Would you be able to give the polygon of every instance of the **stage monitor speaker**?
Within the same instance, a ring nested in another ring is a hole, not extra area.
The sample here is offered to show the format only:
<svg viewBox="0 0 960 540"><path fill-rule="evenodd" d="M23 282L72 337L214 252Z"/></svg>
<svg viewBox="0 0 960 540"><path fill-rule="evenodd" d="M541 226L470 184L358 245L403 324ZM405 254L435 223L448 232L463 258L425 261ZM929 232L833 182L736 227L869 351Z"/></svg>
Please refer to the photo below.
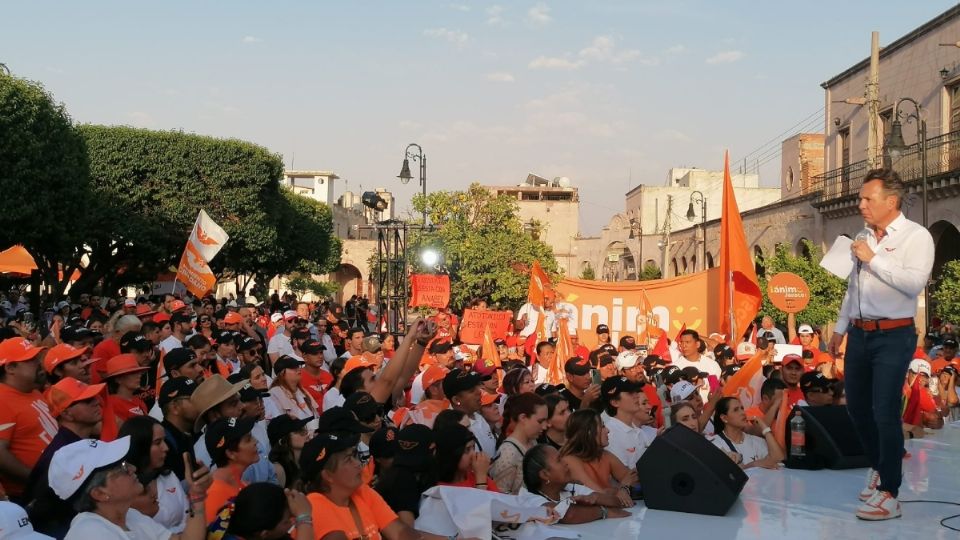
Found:
<svg viewBox="0 0 960 540"><path fill-rule="evenodd" d="M799 468L813 468L846 469L870 467L870 462L864 451L860 440L845 406L827 405L815 407L807 406L794 408L790 416L792 420L797 409L802 410L802 416L805 421L805 459L799 460L791 454L788 443L786 463L790 466L796 462L810 464Z"/></svg>
<svg viewBox="0 0 960 540"><path fill-rule="evenodd" d="M747 475L729 457L699 434L680 424L668 429L651 444L638 461L637 468L645 504L647 508L719 516L725 515L736 500L748 479Z"/></svg>

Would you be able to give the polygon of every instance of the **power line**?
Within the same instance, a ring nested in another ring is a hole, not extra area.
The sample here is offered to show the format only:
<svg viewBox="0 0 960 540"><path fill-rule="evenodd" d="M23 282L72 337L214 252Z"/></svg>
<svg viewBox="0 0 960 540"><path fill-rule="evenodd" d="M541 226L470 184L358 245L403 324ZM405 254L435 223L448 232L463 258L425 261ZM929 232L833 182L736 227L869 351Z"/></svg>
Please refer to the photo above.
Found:
<svg viewBox="0 0 960 540"><path fill-rule="evenodd" d="M825 107L821 108L802 119L747 154L735 160L731 160L732 164L746 160L758 153L765 153L771 144L782 143L785 135L792 135L804 129L811 129L807 126L814 125L823 119L825 112Z"/></svg>

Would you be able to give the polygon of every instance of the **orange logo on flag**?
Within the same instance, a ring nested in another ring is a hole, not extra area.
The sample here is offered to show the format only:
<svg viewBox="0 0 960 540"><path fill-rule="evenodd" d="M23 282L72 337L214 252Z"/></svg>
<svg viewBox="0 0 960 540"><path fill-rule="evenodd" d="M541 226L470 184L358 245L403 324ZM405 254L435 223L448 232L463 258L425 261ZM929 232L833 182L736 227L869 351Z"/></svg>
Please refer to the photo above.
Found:
<svg viewBox="0 0 960 540"><path fill-rule="evenodd" d="M75 481L81 479L84 473L84 468L81 464L81 466L78 472L78 473L71 479Z"/></svg>
<svg viewBox="0 0 960 540"><path fill-rule="evenodd" d="M216 240L207 235L199 223L196 225L197 238L202 244L207 245L217 245L220 243Z"/></svg>

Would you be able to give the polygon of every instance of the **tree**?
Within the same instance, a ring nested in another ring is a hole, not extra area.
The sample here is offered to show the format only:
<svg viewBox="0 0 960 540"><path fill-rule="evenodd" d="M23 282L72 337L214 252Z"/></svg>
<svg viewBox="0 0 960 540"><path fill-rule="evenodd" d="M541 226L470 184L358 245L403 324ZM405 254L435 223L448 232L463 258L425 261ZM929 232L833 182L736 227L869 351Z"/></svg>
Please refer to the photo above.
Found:
<svg viewBox="0 0 960 540"><path fill-rule="evenodd" d="M639 281L644 281L648 280L661 279L662 275L660 270L653 262L649 262L644 264L640 271Z"/></svg>
<svg viewBox="0 0 960 540"><path fill-rule="evenodd" d="M330 298L340 290L340 284L333 282L324 282L316 280L309 274L296 272L288 276L286 283L286 288L292 292L298 297L302 297L305 293L309 292L318 297L324 298Z"/></svg>
<svg viewBox="0 0 960 540"><path fill-rule="evenodd" d="M41 85L8 75L0 69L0 184L5 203L0 218L0 250L19 242L31 253L46 283L66 283L73 269L65 269L61 277L59 264L72 254L76 245L82 240L87 221L89 170L84 140L77 134L63 105L55 102Z"/></svg>
<svg viewBox="0 0 960 540"><path fill-rule="evenodd" d="M413 205L416 212L422 212L426 207L434 232L412 233L408 242L408 261L414 271L419 271L421 264L416 254L426 247L432 247L442 253L444 266L451 278L451 305L462 306L475 297L482 297L511 309L517 308L525 301L529 279L528 268L536 259L553 278L560 278L551 247L525 233L519 216L516 200L504 195L497 196L475 182L465 191L440 191L414 197Z"/></svg>
<svg viewBox="0 0 960 540"><path fill-rule="evenodd" d="M786 244L778 245L773 256L763 259L764 274L771 277L780 272L791 272L803 278L810 290L810 300L806 308L795 316L798 324L822 325L836 320L846 288L845 281L834 276L818 265L823 255L822 250L811 242L804 240L806 247L809 251L810 257L793 255ZM776 308L770 301L767 294L767 277L759 278L761 290L763 294L763 303L759 316L770 316L779 323L786 323L787 314Z"/></svg>
<svg viewBox="0 0 960 540"><path fill-rule="evenodd" d="M936 307L931 313L945 321L955 322L960 321L960 260L951 260L944 264L935 290L931 295Z"/></svg>
<svg viewBox="0 0 960 540"><path fill-rule="evenodd" d="M596 280L595 272L591 265L588 262L580 274L579 278L585 280Z"/></svg>

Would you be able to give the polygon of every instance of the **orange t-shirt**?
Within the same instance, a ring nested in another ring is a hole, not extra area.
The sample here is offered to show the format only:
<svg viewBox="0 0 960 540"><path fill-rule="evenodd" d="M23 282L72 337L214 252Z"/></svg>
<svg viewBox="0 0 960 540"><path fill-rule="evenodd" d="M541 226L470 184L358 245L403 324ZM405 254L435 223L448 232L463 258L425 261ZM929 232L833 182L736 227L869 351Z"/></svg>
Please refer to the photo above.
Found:
<svg viewBox="0 0 960 540"><path fill-rule="evenodd" d="M148 409L144 402L138 397L127 399L121 397L117 395L112 394L107 396L107 402L108 408L119 421L121 424L127 420L136 416L142 416L147 414Z"/></svg>
<svg viewBox="0 0 960 540"><path fill-rule="evenodd" d="M321 369L318 376L311 375L306 368L301 370L301 386L314 400L321 408L322 406L324 395L333 381L331 374L325 370ZM318 414L323 410L317 410Z"/></svg>
<svg viewBox="0 0 960 540"><path fill-rule="evenodd" d="M233 499L246 484L240 481L240 486L238 487L220 479L214 479L207 492L207 497L205 503L205 514L208 524L216 520L218 511L231 499Z"/></svg>
<svg viewBox="0 0 960 540"><path fill-rule="evenodd" d="M50 413L46 402L38 391L23 393L6 384L0 384L0 440L7 441L9 452L28 468L33 468L43 451L50 443L59 429L57 421ZM0 473L0 483L10 495L21 495L25 489L23 484Z"/></svg>
<svg viewBox="0 0 960 540"><path fill-rule="evenodd" d="M382 540L380 531L397 519L397 515L376 491L365 484L359 487L351 496L351 500L355 506L364 530L359 532L349 507L342 507L335 504L322 494L316 493L311 493L306 496L311 503L315 538L319 539L332 532L341 531L349 538L364 538L368 540Z"/></svg>
<svg viewBox="0 0 960 540"><path fill-rule="evenodd" d="M788 407L791 408L804 398L803 391L798 386L793 387L789 387L786 392L783 398L787 400Z"/></svg>

